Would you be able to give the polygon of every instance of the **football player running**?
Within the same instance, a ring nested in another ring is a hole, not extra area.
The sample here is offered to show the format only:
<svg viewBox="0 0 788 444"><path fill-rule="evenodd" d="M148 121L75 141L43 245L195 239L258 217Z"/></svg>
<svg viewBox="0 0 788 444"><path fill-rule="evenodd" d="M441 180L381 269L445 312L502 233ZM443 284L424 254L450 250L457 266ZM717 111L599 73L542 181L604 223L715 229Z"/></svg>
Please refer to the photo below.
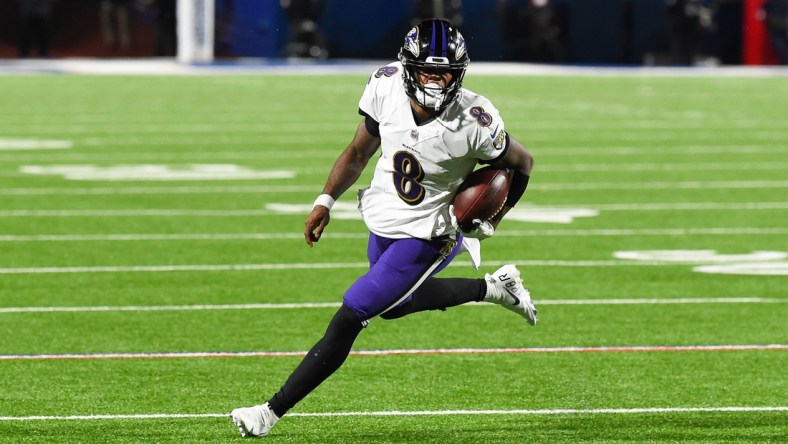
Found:
<svg viewBox="0 0 788 444"><path fill-rule="evenodd" d="M305 223L305 240L310 247L320 240L330 219L330 210L335 201L355 183L374 154L380 151L371 185L359 192L359 210L370 232L368 246L369 271L354 282L344 295L342 304L330 322L324 335L308 353L279 390L265 404L232 410L231 417L243 437L265 436L278 420L340 367L347 357L357 336L372 318L394 319L419 311L444 309L473 301L495 302L517 313L533 326L537 321L537 311L515 265L505 265L483 279L439 278L433 277L448 265L463 247L469 251L475 266L479 264L479 240L492 236L502 218L518 201L526 189L533 164L533 157L522 144L505 132L503 121L489 99L461 87L469 60L463 36L449 21L430 19L422 22L408 32L399 53L399 61L380 68L370 77L359 103L359 112L363 117L351 142L335 162L324 187ZM479 163L512 169L512 181L504 207L491 221L477 221L471 232L460 232L451 205L454 194L463 180Z"/></svg>

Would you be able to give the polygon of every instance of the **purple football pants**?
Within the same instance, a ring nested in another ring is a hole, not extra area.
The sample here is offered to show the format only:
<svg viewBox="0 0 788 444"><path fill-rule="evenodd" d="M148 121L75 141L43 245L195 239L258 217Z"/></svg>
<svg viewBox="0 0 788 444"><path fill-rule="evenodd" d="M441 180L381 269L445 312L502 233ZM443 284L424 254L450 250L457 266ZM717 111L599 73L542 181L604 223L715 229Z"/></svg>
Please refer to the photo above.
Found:
<svg viewBox="0 0 788 444"><path fill-rule="evenodd" d="M370 233L368 245L368 257L370 264L370 270L353 283L344 296L343 302L364 322L408 301L412 294L425 280L441 271L452 261L459 251L462 239L459 235L456 241L448 237L426 240L412 238L398 239L390 239Z"/></svg>

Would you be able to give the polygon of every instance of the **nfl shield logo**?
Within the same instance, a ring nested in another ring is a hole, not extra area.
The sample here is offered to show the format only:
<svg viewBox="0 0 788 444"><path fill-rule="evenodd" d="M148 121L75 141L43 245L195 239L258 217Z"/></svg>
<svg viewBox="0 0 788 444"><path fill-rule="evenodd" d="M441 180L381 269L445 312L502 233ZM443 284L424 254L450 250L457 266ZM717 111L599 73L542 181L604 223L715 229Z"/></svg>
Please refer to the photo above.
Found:
<svg viewBox="0 0 788 444"><path fill-rule="evenodd" d="M417 130L416 129L412 129L410 133L411 138L415 141L418 140L419 136L419 134Z"/></svg>

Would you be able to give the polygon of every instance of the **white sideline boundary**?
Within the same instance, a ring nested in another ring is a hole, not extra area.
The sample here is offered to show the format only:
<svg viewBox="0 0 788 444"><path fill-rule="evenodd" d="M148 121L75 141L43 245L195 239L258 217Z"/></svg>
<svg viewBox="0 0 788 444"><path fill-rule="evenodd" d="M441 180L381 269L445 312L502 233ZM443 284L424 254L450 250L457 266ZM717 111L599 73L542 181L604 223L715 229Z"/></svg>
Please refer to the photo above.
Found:
<svg viewBox="0 0 788 444"><path fill-rule="evenodd" d="M0 74L78 74L101 75L286 75L290 76L331 75L359 75L368 76L376 69L393 61L396 55L392 52L392 58L383 60L336 59L327 61L270 59L266 58L239 58L232 61L207 64L182 64L173 59L117 59L107 60L84 58L62 59L0 60ZM751 78L788 76L788 69L780 66L653 67L645 66L617 67L548 65L521 63L472 62L467 69L471 75L524 76L615 76L698 77L738 77Z"/></svg>
<svg viewBox="0 0 788 444"><path fill-rule="evenodd" d="M321 412L298 412L288 413L287 417L391 417L414 416L470 416L483 415L487 416L498 415L533 416L568 415L612 415L645 414L698 413L741 413L764 412L783 412L788 411L788 406L720 406L718 407L662 407L628 408L572 409L553 409L531 410L520 409L502 410L436 410L414 411L375 411ZM12 421L21 422L58 420L69 421L116 420L184 419L223 418L229 418L229 413L176 413L95 415L41 416L0 416L0 421Z"/></svg>
<svg viewBox="0 0 788 444"><path fill-rule="evenodd" d="M338 302L306 302L302 303L260 303L238 304L202 304L180 305L118 306L54 306L0 307L0 314L22 313L116 312L147 312L170 311L208 311L231 310L253 310L312 309L337 308L342 304ZM547 299L535 301L539 306L552 305L668 305L699 304L759 304L788 303L788 299L755 297L729 297L727 298L630 298L606 299ZM489 303L478 303L478 305L494 305Z"/></svg>

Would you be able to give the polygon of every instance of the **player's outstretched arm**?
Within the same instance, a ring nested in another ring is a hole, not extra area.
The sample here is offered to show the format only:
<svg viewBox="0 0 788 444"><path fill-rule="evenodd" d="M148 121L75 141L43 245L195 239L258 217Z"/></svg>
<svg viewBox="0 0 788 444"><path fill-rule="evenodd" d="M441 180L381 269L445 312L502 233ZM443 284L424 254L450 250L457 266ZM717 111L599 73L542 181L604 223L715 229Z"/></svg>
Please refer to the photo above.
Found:
<svg viewBox="0 0 788 444"><path fill-rule="evenodd" d="M490 221L495 229L505 215L519 200L524 193L528 183L534 163L534 159L531 153L518 141L509 134L509 146L505 156L492 166L511 169L513 173L512 181L506 201L502 210Z"/></svg>
<svg viewBox="0 0 788 444"><path fill-rule="evenodd" d="M334 200L338 199L345 191L357 181L372 156L380 145L380 138L370 134L362 120L353 139L336 161L332 168L323 190L323 194L314 205L312 211L305 222L305 241L311 248L314 242L318 242L330 220L329 210Z"/></svg>

